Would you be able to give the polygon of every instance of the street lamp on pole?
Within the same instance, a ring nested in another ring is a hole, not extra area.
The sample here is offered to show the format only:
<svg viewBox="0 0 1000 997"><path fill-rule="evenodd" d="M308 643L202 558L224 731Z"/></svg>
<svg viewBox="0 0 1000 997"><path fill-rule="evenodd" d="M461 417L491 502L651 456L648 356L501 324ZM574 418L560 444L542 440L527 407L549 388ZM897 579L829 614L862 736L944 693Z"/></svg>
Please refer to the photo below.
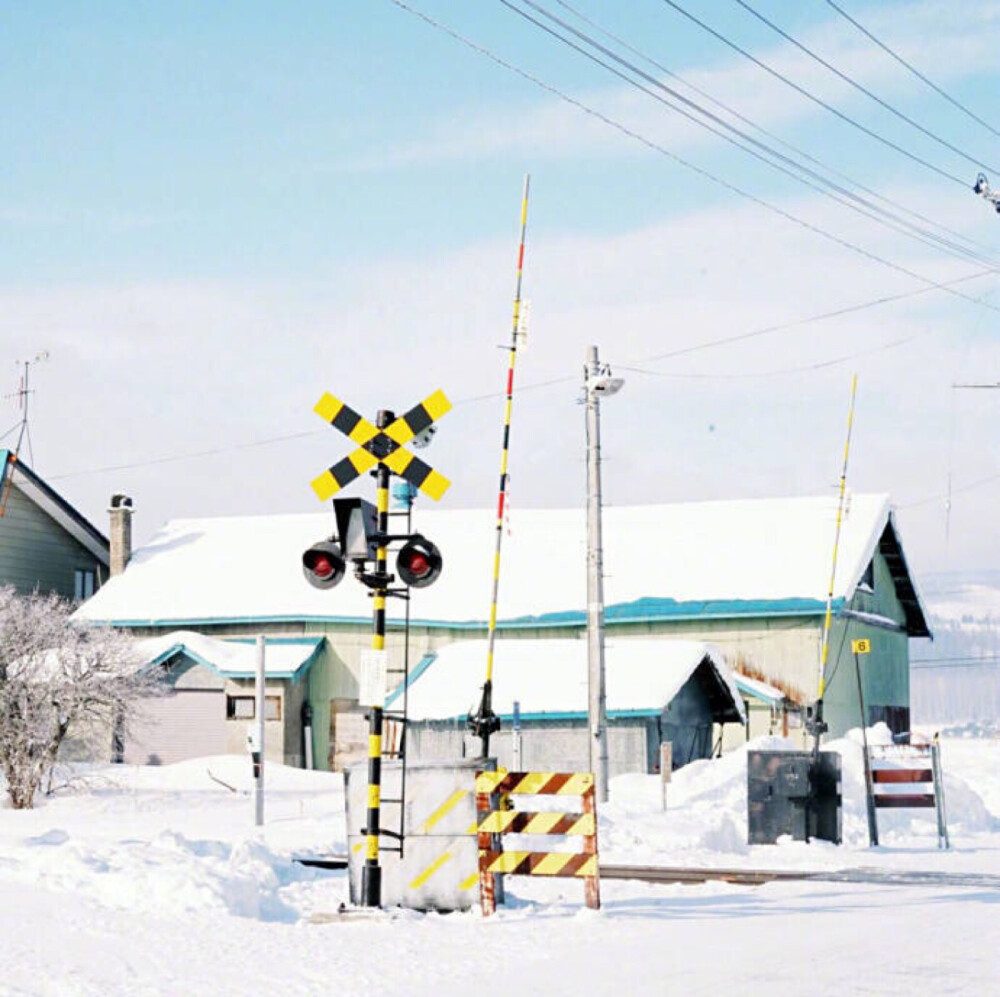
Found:
<svg viewBox="0 0 1000 997"><path fill-rule="evenodd" d="M597 346L589 346L587 352L584 374L584 401L586 409L587 481L587 570L588 707L589 763L595 777L595 789L598 802L606 802L608 798L608 751L604 646L603 554L602 547L600 449L600 399L617 393L625 382L620 378L611 377L609 366L599 364Z"/></svg>

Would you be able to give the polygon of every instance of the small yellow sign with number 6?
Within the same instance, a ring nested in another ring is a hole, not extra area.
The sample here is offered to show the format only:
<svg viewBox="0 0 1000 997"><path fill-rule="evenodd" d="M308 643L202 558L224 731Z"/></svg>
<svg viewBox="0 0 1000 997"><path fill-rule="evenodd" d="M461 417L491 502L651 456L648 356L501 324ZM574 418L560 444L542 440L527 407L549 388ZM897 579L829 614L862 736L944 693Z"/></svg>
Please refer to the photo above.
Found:
<svg viewBox="0 0 1000 997"><path fill-rule="evenodd" d="M867 638L852 640L852 652L855 654L868 654L871 650L871 641Z"/></svg>

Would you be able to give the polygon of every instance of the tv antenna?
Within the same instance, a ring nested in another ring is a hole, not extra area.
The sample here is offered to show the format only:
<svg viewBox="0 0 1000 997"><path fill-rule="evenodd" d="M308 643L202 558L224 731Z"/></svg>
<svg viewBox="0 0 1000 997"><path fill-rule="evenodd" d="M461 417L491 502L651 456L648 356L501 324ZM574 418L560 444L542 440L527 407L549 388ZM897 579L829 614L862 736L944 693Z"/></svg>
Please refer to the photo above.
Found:
<svg viewBox="0 0 1000 997"><path fill-rule="evenodd" d="M30 461L34 461L28 422L29 402L29 397L32 393L29 384L31 366L49 359L48 351L43 350L30 360L22 361L15 361L17 366L23 367L18 390L2 397L6 399L17 398L21 414L20 420L0 437L1 442L16 431L18 435L13 451L15 457L19 456L22 444L26 442Z"/></svg>

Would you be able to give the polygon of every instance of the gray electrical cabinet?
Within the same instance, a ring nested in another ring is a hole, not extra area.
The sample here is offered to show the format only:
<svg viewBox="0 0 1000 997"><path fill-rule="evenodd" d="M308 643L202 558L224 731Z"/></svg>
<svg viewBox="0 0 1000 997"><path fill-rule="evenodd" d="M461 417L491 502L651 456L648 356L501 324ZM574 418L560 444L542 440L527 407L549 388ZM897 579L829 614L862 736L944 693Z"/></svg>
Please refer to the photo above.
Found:
<svg viewBox="0 0 1000 997"><path fill-rule="evenodd" d="M815 838L839 844L841 840L841 758L837 752L820 752L817 760L811 751L748 751L748 839L750 844L774 844L782 835L804 841Z"/></svg>

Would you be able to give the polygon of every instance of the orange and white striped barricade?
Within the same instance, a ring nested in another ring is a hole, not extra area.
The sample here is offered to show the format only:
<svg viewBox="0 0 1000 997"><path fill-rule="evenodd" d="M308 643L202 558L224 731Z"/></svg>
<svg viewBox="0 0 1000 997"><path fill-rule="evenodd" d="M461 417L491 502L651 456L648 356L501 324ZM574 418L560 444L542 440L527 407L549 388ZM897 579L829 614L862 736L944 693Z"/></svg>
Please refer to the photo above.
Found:
<svg viewBox="0 0 1000 997"><path fill-rule="evenodd" d="M496 876L503 874L583 878L586 905L596 910L600 907L597 841L597 820L593 773L509 772L480 771L475 775L481 911L488 916L496 911ZM546 851L505 851L502 846L503 834L534 834L582 837L582 850L578 852ZM505 809L499 805L499 800L512 796L575 796L581 799L581 812L557 812Z"/></svg>

